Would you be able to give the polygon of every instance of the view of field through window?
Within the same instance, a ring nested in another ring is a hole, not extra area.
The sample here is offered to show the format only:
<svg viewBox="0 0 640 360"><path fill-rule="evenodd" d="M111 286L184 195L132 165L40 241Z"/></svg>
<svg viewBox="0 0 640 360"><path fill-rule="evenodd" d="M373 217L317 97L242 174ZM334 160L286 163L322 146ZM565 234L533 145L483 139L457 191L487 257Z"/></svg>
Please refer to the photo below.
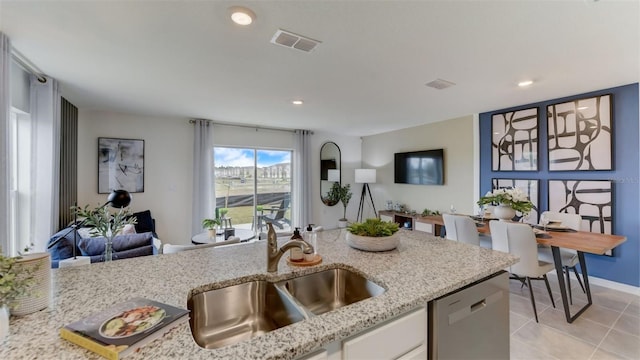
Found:
<svg viewBox="0 0 640 360"><path fill-rule="evenodd" d="M286 150L271 150L246 148L214 147L214 154L216 207L220 213L221 209L228 209L226 216L231 218L234 226L255 229L258 233L260 228L265 229L266 221L273 222L276 231L283 231L290 230L291 216L290 205L291 183L291 159L292 151Z"/></svg>

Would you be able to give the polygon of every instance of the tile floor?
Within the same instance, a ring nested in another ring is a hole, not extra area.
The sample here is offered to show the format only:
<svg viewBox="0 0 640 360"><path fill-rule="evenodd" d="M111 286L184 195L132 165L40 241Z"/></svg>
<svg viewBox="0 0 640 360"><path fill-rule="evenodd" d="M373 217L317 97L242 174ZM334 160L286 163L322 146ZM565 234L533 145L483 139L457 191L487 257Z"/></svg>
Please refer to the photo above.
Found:
<svg viewBox="0 0 640 360"><path fill-rule="evenodd" d="M640 297L630 294L591 284L593 305L571 324L567 323L565 318L556 275L548 274L556 307L553 308L543 281L532 282L538 313L539 323L535 322L527 288L522 288L517 280L510 280L510 311L511 359L640 359ZM572 277L573 304L571 309L574 314L587 300L576 280Z"/></svg>

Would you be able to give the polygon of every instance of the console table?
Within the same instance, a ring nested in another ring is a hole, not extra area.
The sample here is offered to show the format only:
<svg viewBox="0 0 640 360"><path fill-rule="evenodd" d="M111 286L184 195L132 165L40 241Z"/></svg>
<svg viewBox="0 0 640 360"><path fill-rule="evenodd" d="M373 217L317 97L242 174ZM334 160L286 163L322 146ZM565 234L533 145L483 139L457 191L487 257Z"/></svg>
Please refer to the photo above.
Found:
<svg viewBox="0 0 640 360"><path fill-rule="evenodd" d="M423 216L418 214L414 215L407 213L387 210L379 211L380 218L384 221L392 221L399 224L401 228L425 232L437 236L441 236L444 223L441 216L437 215L429 216ZM409 228L403 225L409 221Z"/></svg>

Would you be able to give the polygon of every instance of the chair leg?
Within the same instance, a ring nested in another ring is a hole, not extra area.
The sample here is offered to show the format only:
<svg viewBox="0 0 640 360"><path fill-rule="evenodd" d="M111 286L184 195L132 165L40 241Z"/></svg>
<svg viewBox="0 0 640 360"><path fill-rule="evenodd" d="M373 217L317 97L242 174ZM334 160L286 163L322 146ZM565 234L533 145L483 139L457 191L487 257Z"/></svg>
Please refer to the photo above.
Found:
<svg viewBox="0 0 640 360"><path fill-rule="evenodd" d="M555 303L552 294L550 286L546 274L544 274L543 277L544 280L550 297L551 303L552 301L552 305L555 309Z"/></svg>
<svg viewBox="0 0 640 360"><path fill-rule="evenodd" d="M572 292L570 282L570 274L568 266L564 266L563 269L563 270L565 273L566 277L566 281L567 289L569 297L570 304L572 304Z"/></svg>
<svg viewBox="0 0 640 360"><path fill-rule="evenodd" d="M586 291L582 281L578 272L575 266L574 265L573 270L581 287L584 293L586 293Z"/></svg>
<svg viewBox="0 0 640 360"><path fill-rule="evenodd" d="M530 298L534 314L536 322L537 324L538 322L538 318L537 313L534 296L533 291L529 277L526 277L526 281L527 281L530 292Z"/></svg>

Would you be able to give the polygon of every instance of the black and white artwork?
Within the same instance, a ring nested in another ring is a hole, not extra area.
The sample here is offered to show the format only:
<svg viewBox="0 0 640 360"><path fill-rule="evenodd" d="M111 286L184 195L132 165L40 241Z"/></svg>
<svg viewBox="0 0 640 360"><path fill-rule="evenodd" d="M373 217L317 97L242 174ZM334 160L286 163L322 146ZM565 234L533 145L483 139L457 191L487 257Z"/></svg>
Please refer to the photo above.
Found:
<svg viewBox="0 0 640 360"><path fill-rule="evenodd" d="M514 179L492 178L492 190L498 189L515 188L519 189L528 196L533 205L533 207L530 213L522 219L523 222L533 224L538 224L539 208L539 180L533 179Z"/></svg>
<svg viewBox="0 0 640 360"><path fill-rule="evenodd" d="M492 171L536 171L538 167L538 107L510 112L497 114L492 115Z"/></svg>
<svg viewBox="0 0 640 360"><path fill-rule="evenodd" d="M612 234L613 222L612 212L613 206L613 188L612 181L608 180L549 180L549 210L555 212L560 212L578 214L582 217L581 231L586 231L607 234Z"/></svg>
<svg viewBox="0 0 640 360"><path fill-rule="evenodd" d="M611 95L602 95L548 106L548 137L549 171L604 170L612 170L612 126Z"/></svg>
<svg viewBox="0 0 640 360"><path fill-rule="evenodd" d="M105 138L98 138L98 193L109 193L115 189L122 189L131 192L144 192L144 140Z"/></svg>

